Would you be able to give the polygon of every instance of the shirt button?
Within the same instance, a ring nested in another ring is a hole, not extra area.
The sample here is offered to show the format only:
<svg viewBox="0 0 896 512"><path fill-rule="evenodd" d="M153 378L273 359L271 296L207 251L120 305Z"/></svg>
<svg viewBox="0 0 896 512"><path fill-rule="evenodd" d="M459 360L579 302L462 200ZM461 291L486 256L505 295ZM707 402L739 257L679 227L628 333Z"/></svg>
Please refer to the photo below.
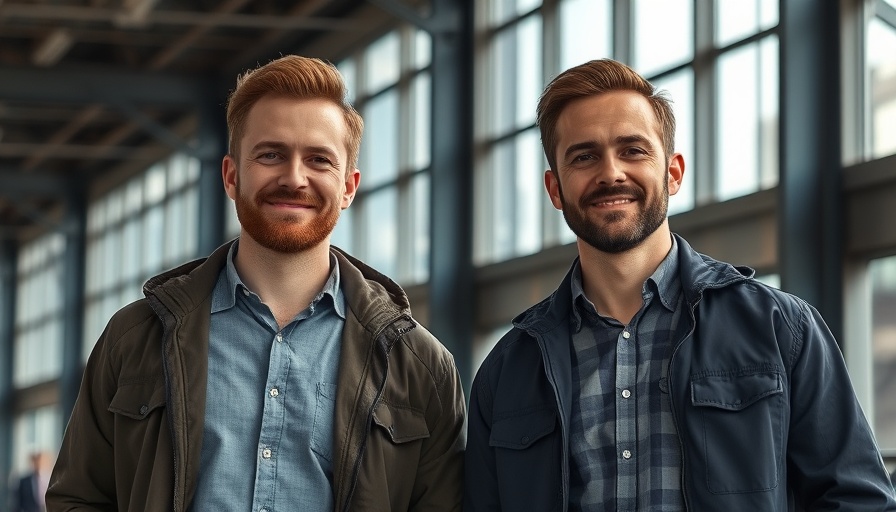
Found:
<svg viewBox="0 0 896 512"><path fill-rule="evenodd" d="M271 397L276 397L279 395L279 391L278 388L274 387L276 388L272 388L269 393Z"/></svg>
<svg viewBox="0 0 896 512"><path fill-rule="evenodd" d="M248 289L244 288L242 290L244 295L247 296L251 295L250 294L250 291Z"/></svg>
<svg viewBox="0 0 896 512"><path fill-rule="evenodd" d="M623 450L622 455L624 459L630 459L632 455L632 453L628 450Z"/></svg>
<svg viewBox="0 0 896 512"><path fill-rule="evenodd" d="M270 459L272 456L272 450L268 448L266 448L262 450L262 457L265 459Z"/></svg>
<svg viewBox="0 0 896 512"><path fill-rule="evenodd" d="M624 339L629 339L631 336L631 334L627 331L623 331L622 335Z"/></svg>
<svg viewBox="0 0 896 512"><path fill-rule="evenodd" d="M275 338L278 343L282 342L283 338L281 333L277 333Z"/></svg>
<svg viewBox="0 0 896 512"><path fill-rule="evenodd" d="M627 399L630 398L631 394L630 390L626 389L622 391L622 397Z"/></svg>

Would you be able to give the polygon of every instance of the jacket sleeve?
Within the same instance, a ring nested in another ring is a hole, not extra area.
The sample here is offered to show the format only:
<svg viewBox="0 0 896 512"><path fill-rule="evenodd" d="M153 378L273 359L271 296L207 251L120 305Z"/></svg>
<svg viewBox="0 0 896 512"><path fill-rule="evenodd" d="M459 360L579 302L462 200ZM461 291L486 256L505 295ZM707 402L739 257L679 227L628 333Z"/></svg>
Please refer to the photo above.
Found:
<svg viewBox="0 0 896 512"><path fill-rule="evenodd" d="M97 343L88 361L74 408L66 428L60 451L52 473L46 497L47 512L90 511L109 511L117 509L115 486L114 458L112 442L113 415L107 410L115 389L115 379L113 375L107 350L108 327Z"/></svg>
<svg viewBox="0 0 896 512"><path fill-rule="evenodd" d="M500 510L497 486L495 454L489 443L491 428L491 396L484 370L480 369L473 383L471 392L467 448L465 453L464 512L489 511Z"/></svg>
<svg viewBox="0 0 896 512"><path fill-rule="evenodd" d="M795 326L791 380L791 419L787 452L788 475L796 500L807 510L896 511L896 498L873 434L855 395L844 361L835 340L817 311L801 300L799 305L799 323Z"/></svg>
<svg viewBox="0 0 896 512"><path fill-rule="evenodd" d="M432 430L422 453L413 489L412 511L457 511L461 509L464 454L466 442L465 415L465 399L459 375L451 355L446 350L443 359L441 375L437 384L439 398L442 405L441 413Z"/></svg>

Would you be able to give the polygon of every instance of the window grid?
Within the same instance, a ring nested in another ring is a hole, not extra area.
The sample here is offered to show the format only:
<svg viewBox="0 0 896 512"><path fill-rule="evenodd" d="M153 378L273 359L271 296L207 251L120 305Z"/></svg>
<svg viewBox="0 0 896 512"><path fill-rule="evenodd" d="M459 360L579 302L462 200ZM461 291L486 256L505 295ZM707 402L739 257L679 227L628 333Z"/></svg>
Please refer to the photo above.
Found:
<svg viewBox="0 0 896 512"><path fill-rule="evenodd" d="M82 357L85 361L112 314L126 304L142 297L142 285L150 277L196 256L198 226L199 160L177 153L166 161L161 162L94 202L88 209L86 259L84 341Z"/></svg>
<svg viewBox="0 0 896 512"><path fill-rule="evenodd" d="M695 0L670 0L667 8L681 18L685 34L674 41L664 40L663 52L656 53L657 4L651 0L610 0L589 4L591 29L585 37L590 52L570 36L581 21L570 15L572 8L584 8L579 0L553 0L535 6L531 0L518 0L517 9L508 7L514 0L498 0L478 9L480 38L478 82L484 86L476 99L480 116L476 123L476 167L474 261L478 266L535 252L550 246L575 240L560 216L550 205L539 178L527 183L515 178L527 167L521 159L530 158L527 149L507 149L528 139L539 147L534 118L537 98L546 83L564 69L594 58L611 57L627 62L661 88L668 85L677 92L672 98L678 122L676 149L685 155L687 172L681 195L670 200L670 215L778 185L778 0L751 0L733 5L717 0L695 7ZM746 73L748 82L736 84L755 100L747 122L733 123L731 114L722 108L731 102L718 96L727 90L718 84L732 82L731 71L719 64L741 52L753 56ZM744 161L742 150L733 143L744 139L737 129L747 125L753 153L739 172L723 173L731 161ZM538 189L539 221L534 223L531 213L532 204L518 205L532 197L531 192ZM525 51L525 59L516 59L513 50L539 40L540 51ZM541 24L537 38L525 31L527 26ZM712 141L695 148L694 140ZM547 168L543 155L540 166Z"/></svg>
<svg viewBox="0 0 896 512"><path fill-rule="evenodd" d="M64 233L49 233L24 246L17 263L17 297L15 317L13 386L20 389L53 379L60 373L62 361L63 283L63 269L66 246Z"/></svg>
<svg viewBox="0 0 896 512"><path fill-rule="evenodd" d="M352 206L343 212L331 239L332 243L352 253L378 270L405 284L425 282L429 275L429 204L431 81L430 71L431 41L428 33L406 26L388 33L338 64L349 88L349 96L366 121L359 162L362 180Z"/></svg>

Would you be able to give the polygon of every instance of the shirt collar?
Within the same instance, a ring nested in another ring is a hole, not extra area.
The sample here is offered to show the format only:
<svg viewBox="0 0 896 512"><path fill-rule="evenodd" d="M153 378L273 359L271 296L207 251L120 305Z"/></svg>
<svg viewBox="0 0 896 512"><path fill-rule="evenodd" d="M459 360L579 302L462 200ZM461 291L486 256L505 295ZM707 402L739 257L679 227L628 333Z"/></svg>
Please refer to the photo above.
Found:
<svg viewBox="0 0 896 512"><path fill-rule="evenodd" d="M211 313L216 313L233 307L236 303L237 293L251 292L242 281L235 267L234 260L238 247L238 239L230 248L226 260L226 264L216 285L212 298ZM323 288L314 298L311 305L317 304L325 295L331 297L334 310L341 318L345 320L345 306L340 285L340 270L335 255L331 252L329 257L331 270L330 274Z"/></svg>
<svg viewBox="0 0 896 512"><path fill-rule="evenodd" d="M678 303L677 299L681 291L680 281L678 277L678 253L676 240L672 236L672 245L669 252L655 271L645 282L642 288L642 296L647 300L655 293L659 296L660 302L670 311L674 311ZM586 304L594 309L593 303L585 296L583 286L580 260L576 259L573 265L571 279L571 287L573 306L573 328L576 333L581 327L582 320L579 308Z"/></svg>

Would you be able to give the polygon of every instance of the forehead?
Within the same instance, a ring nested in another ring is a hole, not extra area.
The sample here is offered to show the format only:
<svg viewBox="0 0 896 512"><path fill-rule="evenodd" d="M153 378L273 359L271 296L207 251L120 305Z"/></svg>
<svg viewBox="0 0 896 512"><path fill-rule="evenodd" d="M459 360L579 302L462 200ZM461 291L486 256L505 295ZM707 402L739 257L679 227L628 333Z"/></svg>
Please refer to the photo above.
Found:
<svg viewBox="0 0 896 512"><path fill-rule="evenodd" d="M650 138L661 140L659 121L649 101L641 94L631 91L612 91L574 100L565 106L558 117L556 130L559 152L565 146L586 140L594 140L604 142L621 135L630 135L637 134Z"/></svg>
<svg viewBox="0 0 896 512"><path fill-rule="evenodd" d="M250 109L247 117L241 146L250 147L260 141L282 142L288 145L321 145L337 147L343 151L347 136L348 128L340 107L328 100L318 98L310 99L299 99L277 96L265 96L258 100Z"/></svg>

